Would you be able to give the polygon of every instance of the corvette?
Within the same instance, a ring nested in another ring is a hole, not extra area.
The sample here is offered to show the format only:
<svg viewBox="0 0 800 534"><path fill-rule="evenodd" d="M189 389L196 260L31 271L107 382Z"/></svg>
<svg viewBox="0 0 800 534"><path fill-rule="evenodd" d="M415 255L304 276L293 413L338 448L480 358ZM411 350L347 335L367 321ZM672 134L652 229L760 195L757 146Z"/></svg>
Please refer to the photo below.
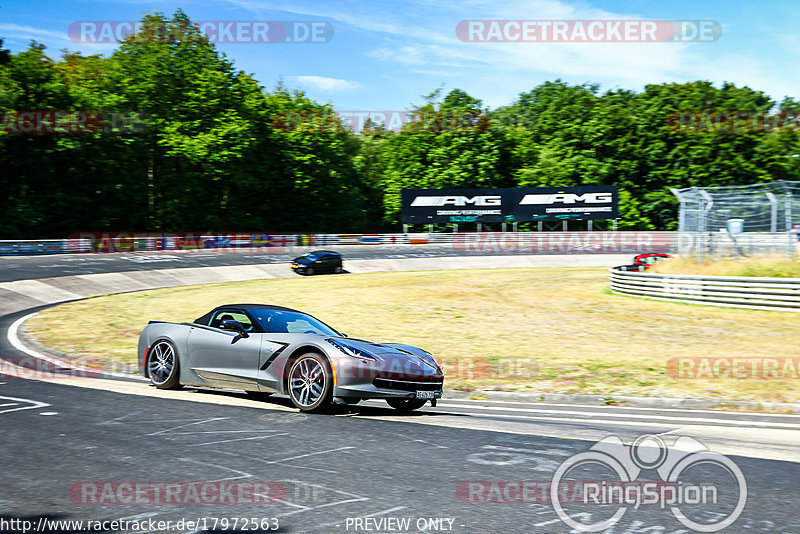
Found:
<svg viewBox="0 0 800 534"><path fill-rule="evenodd" d="M333 404L354 404L366 399L385 399L390 406L401 411L410 411L421 407L429 400L433 407L442 394L443 372L431 354L418 347L395 343L376 343L350 338L308 314L280 306L257 304L228 304L215 308L190 324L150 321L139 337L138 358L140 371L156 388L173 389L186 385L245 390L250 396L288 395L294 406L305 412L324 411Z"/></svg>

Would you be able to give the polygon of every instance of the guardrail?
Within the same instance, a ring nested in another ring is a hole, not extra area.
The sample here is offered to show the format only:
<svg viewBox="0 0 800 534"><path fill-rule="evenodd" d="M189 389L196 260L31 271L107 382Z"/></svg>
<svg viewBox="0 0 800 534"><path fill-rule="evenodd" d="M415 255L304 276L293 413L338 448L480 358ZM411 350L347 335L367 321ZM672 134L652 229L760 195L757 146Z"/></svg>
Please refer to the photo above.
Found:
<svg viewBox="0 0 800 534"><path fill-rule="evenodd" d="M800 311L800 278L741 277L719 276L685 275L620 271L615 268L609 270L609 287L615 293L660 300L718 306L779 311Z"/></svg>
<svg viewBox="0 0 800 534"><path fill-rule="evenodd" d="M190 252L215 251L277 253L289 247L323 247L357 245L435 245L451 247L455 255L564 254L605 254L657 252L674 252L677 247L677 232L643 231L565 231L549 232L525 231L518 232L405 233L393 234L364 233L360 234L189 234L155 234L91 233L78 234L71 239L26 241L0 241L0 255L17 255L157 251Z"/></svg>

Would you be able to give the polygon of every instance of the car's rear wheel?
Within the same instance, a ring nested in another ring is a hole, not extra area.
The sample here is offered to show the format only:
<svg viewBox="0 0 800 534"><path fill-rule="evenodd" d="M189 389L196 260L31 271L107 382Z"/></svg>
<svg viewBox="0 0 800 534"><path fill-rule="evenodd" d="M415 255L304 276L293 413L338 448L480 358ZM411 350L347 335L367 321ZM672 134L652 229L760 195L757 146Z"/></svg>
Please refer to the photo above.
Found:
<svg viewBox="0 0 800 534"><path fill-rule="evenodd" d="M163 340L158 340L151 348L148 354L148 359L147 363L148 375L152 384L159 389L175 389L180 387L179 378L179 363L174 346L169 341Z"/></svg>
<svg viewBox="0 0 800 534"><path fill-rule="evenodd" d="M425 405L427 401L423 399L410 399L394 398L386 399L387 403L393 408L401 412L410 412L414 410L418 409Z"/></svg>
<svg viewBox="0 0 800 534"><path fill-rule="evenodd" d="M315 271L313 267L308 267L305 272L306 275L314 275Z"/></svg>
<svg viewBox="0 0 800 534"><path fill-rule="evenodd" d="M302 411L309 412L322 411L329 407L331 397L332 381L332 374L325 358L317 353L306 353L295 360L290 369L288 377L288 389L291 402Z"/></svg>
<svg viewBox="0 0 800 534"><path fill-rule="evenodd" d="M340 266L336 266L333 272L337 274L341 273L342 271L342 267Z"/></svg>

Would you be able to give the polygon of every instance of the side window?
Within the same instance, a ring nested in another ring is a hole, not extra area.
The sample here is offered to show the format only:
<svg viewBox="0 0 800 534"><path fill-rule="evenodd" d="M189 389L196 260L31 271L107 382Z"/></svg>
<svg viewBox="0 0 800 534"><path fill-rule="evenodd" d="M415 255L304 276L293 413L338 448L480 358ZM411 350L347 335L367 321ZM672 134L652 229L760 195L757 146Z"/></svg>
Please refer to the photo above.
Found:
<svg viewBox="0 0 800 534"><path fill-rule="evenodd" d="M293 321L286 323L288 333L303 333L310 332L317 333L317 329L307 321L303 319L298 319Z"/></svg>
<svg viewBox="0 0 800 534"><path fill-rule="evenodd" d="M246 314L239 310L218 310L214 315L209 325L218 329L223 320L235 320L240 322L245 328L245 330L250 331L253 327L252 323Z"/></svg>

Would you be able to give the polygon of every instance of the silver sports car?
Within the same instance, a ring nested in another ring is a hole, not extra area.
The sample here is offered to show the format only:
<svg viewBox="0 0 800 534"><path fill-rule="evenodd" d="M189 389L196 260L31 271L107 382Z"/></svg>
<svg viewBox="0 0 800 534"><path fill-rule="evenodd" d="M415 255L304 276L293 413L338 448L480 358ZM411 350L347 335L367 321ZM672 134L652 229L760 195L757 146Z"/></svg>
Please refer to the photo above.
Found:
<svg viewBox="0 0 800 534"><path fill-rule="evenodd" d="M392 343L376 343L350 338L308 314L280 306L252 304L230 304L217 307L191 323L150 322L140 335L138 346L139 369L156 387L164 389L177 388L183 385L216 387L243 390L254 396L276 393L288 395L292 403L302 411L322 411L332 404L354 404L364 399L381 398L398 410L409 411L420 407L430 400L433 407L442 394L443 372L430 353L414 346Z"/></svg>

